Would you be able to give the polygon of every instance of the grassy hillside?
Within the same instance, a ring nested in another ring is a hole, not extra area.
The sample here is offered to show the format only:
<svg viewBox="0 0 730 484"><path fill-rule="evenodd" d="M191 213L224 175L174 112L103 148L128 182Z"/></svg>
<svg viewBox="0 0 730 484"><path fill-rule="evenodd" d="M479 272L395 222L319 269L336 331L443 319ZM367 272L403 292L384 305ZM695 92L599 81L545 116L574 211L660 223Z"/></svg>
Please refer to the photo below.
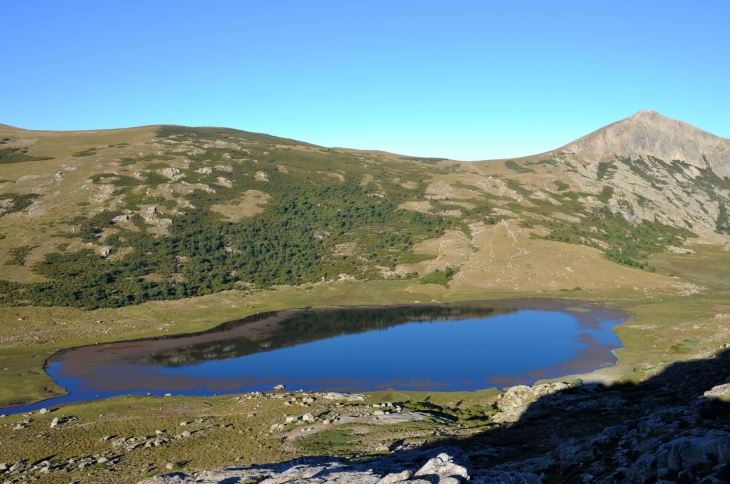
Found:
<svg viewBox="0 0 730 484"><path fill-rule="evenodd" d="M589 161L583 165L559 152L522 159L472 163L325 147L265 135L228 129L161 126L89 132L40 132L0 126L4 162L0 164L0 289L1 365L13 370L0 373L1 402L31 401L62 391L42 372L43 360L62 347L160 334L196 331L261 311L297 307L451 301L516 296L582 297L597 300L685 297L707 291L702 280L678 277L662 260L701 230L658 213L649 219L649 201L639 213L621 182L624 164L605 168L599 177ZM694 178L695 197L710 193L720 202L725 193L705 175ZM719 243L711 239L701 233L699 241ZM681 193L670 192L675 204Z"/></svg>
<svg viewBox="0 0 730 484"><path fill-rule="evenodd" d="M496 224L517 223L533 239L584 245L601 251L608 260L653 271L646 258L694 235L689 229L652 221L630 221L609 205L615 190L607 185L597 194L563 180L556 159L499 162L479 166L440 159L330 149L271 136L228 129L160 126L127 130L68 133L27 132L4 127L0 192L0 249L0 305L67 306L90 309L121 307L156 300L171 300L235 289L247 290L343 279L416 278L446 270L447 265L427 261L443 258L451 271L469 260L450 262L451 249L441 254L418 249L420 243L461 232L466 240Z"/></svg>

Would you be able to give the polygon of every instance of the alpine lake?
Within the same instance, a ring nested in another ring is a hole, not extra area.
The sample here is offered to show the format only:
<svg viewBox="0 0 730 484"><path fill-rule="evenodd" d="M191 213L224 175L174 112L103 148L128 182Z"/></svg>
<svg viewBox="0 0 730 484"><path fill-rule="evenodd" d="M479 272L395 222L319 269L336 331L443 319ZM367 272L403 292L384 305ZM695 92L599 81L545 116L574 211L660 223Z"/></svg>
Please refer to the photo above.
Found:
<svg viewBox="0 0 730 484"><path fill-rule="evenodd" d="M200 333L73 348L57 353L46 363L46 371L69 394L42 402L5 409L8 413L25 412L59 404L101 399L126 394L177 395L207 395L272 390L273 386L284 385L289 390L348 392L363 392L389 389L429 391L466 391L533 383L540 380L587 372L615 364L613 350L622 346L612 328L628 319L630 314L610 308L559 300L519 299L503 301L477 301L447 304L290 310L253 315Z"/></svg>

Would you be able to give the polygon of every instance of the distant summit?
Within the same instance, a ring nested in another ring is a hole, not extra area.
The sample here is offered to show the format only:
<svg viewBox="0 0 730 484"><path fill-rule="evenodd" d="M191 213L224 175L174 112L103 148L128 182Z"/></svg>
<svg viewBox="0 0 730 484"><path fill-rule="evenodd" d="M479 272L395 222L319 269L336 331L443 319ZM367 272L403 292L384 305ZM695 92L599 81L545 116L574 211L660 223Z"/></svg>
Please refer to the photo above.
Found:
<svg viewBox="0 0 730 484"><path fill-rule="evenodd" d="M684 122L668 118L652 110L642 110L631 116L593 132L563 147L562 150L596 161L605 161L617 156L634 158L651 156L665 161L680 160L701 169L709 167L719 176L730 176L730 139L720 137L699 129Z"/></svg>

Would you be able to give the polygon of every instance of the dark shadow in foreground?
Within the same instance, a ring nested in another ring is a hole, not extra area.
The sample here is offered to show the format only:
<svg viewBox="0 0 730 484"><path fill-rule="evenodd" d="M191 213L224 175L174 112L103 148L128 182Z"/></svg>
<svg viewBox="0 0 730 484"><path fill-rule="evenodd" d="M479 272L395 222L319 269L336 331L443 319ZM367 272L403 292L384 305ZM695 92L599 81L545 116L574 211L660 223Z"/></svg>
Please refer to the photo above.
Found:
<svg viewBox="0 0 730 484"><path fill-rule="evenodd" d="M725 350L708 358L673 363L656 375L638 384L627 382L605 387L599 384L574 384L539 397L526 406L518 405L549 389L545 387L516 387L498 399L496 406L504 410L501 418L512 415L514 423L505 423L468 438L445 440L441 445L456 445L467 453L475 469L497 469L505 471L534 473L545 483L697 483L730 482L730 403L719 400L726 395L730 400L730 350Z"/></svg>

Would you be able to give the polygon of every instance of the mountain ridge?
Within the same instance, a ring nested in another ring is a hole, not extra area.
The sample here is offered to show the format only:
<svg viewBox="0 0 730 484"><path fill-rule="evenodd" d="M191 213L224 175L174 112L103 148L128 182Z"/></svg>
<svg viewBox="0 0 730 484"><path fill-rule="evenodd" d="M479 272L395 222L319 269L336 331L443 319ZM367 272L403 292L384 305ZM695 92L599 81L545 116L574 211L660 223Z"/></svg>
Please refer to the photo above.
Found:
<svg viewBox="0 0 730 484"><path fill-rule="evenodd" d="M666 161L679 160L703 170L709 167L718 175L723 177L730 176L730 140L705 131L682 121L668 118L653 110L642 110L633 115L603 127L554 151L566 151L573 154L604 161L613 157L627 157L634 158L650 156Z"/></svg>

